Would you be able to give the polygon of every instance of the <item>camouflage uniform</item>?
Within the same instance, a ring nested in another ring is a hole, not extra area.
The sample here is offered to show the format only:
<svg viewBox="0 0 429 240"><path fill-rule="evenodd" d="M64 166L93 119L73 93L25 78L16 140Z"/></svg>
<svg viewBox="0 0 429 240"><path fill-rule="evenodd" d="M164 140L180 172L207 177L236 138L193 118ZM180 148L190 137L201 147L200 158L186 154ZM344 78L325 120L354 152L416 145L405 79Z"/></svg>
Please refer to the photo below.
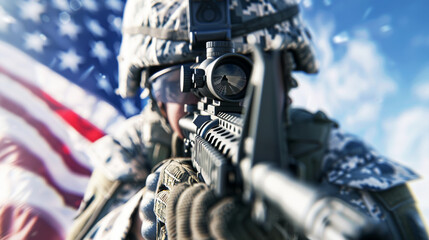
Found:
<svg viewBox="0 0 429 240"><path fill-rule="evenodd" d="M89 231L90 226L88 222L96 223L108 213L114 212L145 186L146 179L152 167L158 162L170 156L172 131L168 125L164 125L160 120L160 116L148 107L146 107L141 116L134 117L127 120L125 124L113 134L102 138L94 144L90 153L91 157L94 161L95 169L92 175L77 217L78 221L75 222L70 234L69 239L80 238L79 232Z"/></svg>

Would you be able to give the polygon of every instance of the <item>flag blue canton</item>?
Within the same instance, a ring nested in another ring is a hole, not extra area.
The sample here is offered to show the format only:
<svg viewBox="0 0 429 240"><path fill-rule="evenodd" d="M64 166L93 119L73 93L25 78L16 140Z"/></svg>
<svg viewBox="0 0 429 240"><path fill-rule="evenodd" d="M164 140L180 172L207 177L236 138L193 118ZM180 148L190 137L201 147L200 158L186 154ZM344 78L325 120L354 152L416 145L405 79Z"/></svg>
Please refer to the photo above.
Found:
<svg viewBox="0 0 429 240"><path fill-rule="evenodd" d="M117 86L117 64L116 57L119 52L121 36L121 23L124 1L116 0L97 1L93 0L0 0L0 38L5 41L15 46L69 80L100 97L111 104L127 117L137 114L141 108L140 98L122 99L114 93ZM24 65L22 70L26 71Z"/></svg>

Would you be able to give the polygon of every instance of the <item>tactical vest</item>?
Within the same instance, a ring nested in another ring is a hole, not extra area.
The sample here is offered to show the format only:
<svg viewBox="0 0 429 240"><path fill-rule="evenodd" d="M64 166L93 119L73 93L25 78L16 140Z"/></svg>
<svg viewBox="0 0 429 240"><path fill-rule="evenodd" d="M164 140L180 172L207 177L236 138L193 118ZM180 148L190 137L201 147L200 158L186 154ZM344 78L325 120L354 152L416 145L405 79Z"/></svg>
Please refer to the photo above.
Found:
<svg viewBox="0 0 429 240"><path fill-rule="evenodd" d="M291 161L295 166L295 170L297 177L305 181L312 182L317 182L320 180L322 172L323 156L327 148L329 136L332 128L337 128L338 124L332 120L329 119L323 112L319 111L314 114L302 109L293 109L290 110L290 123L287 128L287 143Z"/></svg>

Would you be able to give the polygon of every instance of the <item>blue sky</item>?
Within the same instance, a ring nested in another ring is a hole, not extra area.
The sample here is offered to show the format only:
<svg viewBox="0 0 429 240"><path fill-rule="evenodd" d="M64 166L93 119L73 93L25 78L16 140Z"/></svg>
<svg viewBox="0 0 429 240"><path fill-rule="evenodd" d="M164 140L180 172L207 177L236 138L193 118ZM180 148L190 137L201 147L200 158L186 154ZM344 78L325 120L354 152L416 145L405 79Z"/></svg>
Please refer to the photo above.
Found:
<svg viewBox="0 0 429 240"><path fill-rule="evenodd" d="M305 107L311 110L321 109L340 122L344 130L359 135L383 154L416 170L424 178L410 184L418 198L425 217L429 220L429 193L425 190L429 184L429 33L427 9L429 8L429 0L412 0L407 2L396 0L301 0L302 14L312 35L320 65L320 73L313 76L296 74L300 87L292 93L295 105Z"/></svg>

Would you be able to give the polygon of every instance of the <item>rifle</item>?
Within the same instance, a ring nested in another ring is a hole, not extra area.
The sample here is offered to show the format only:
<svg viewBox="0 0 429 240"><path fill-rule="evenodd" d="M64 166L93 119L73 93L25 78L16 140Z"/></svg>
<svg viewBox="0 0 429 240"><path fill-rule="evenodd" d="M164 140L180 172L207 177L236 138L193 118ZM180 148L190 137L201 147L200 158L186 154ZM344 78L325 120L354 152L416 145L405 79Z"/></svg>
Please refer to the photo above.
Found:
<svg viewBox="0 0 429 240"><path fill-rule="evenodd" d="M178 121L185 133L185 151L191 155L193 165L205 183L210 186L219 197L235 194L241 195L243 200L250 204L262 200L264 207L258 215L263 217L258 221L271 223L269 209L279 209L284 217L311 239L380 239L384 233L375 221L362 214L341 200L329 197L327 186L313 186L298 180L289 169L286 136L279 105L278 86L282 70L279 65L281 56L279 52L264 53L257 47L254 52L254 63L244 56L232 52L232 42L222 41L207 42L207 59L190 66L182 66L181 75L181 91L191 91L201 97L197 106L187 106L188 116ZM245 97L243 105L240 100Z"/></svg>

